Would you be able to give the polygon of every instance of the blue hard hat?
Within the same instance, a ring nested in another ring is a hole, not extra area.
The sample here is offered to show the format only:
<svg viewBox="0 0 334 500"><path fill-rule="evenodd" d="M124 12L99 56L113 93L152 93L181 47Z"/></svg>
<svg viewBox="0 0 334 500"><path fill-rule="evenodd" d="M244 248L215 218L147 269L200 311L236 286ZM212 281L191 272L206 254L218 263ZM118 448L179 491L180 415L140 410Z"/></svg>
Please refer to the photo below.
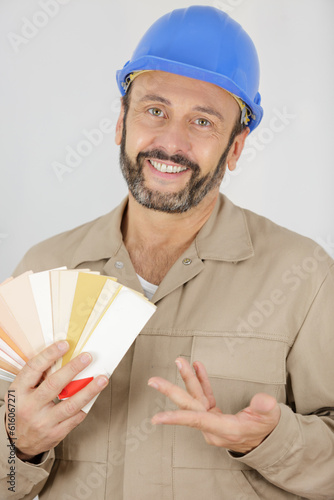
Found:
<svg viewBox="0 0 334 500"><path fill-rule="evenodd" d="M258 91L259 83L259 61L255 47L250 37L239 24L224 12L216 8L208 6L192 6L184 9L177 9L161 17L149 28L140 41L131 58L116 75L118 86L123 96L131 80L130 75L138 71L147 70L160 70L212 83L239 97L250 111L250 121L248 125L251 131L260 123L264 112L260 105L261 97Z"/></svg>

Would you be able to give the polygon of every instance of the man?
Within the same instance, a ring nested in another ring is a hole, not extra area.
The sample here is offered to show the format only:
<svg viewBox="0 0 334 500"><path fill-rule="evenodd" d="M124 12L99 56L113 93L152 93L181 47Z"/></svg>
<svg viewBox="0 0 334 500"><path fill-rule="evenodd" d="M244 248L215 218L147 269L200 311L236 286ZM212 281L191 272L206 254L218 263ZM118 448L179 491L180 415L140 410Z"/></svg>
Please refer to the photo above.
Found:
<svg viewBox="0 0 334 500"><path fill-rule="evenodd" d="M100 395L86 419L81 408L108 384L102 375L70 399L55 405L53 400L62 388L91 360L87 353L43 380L43 373L69 348L63 343L51 346L30 361L12 384L18 400L16 418L17 492L8 498L33 498L38 492L41 499L202 499L207 497L211 500L334 498L334 456L333 331L333 261L314 243L234 205L218 192L226 168L234 170L248 134L259 124L262 116L258 86L259 76L257 56L253 44L242 28L219 9L196 6L177 10L159 19L144 36L130 60L118 74L118 82L124 96L116 131L116 142L121 148L121 167L129 188L129 197L111 213L32 248L17 269L16 274L28 269L36 271L64 265L78 269L86 267L118 277L121 282L150 296L158 309L114 372L108 387ZM6 461L2 462L2 485L6 492ZM5 458L7 435L3 426L1 444Z"/></svg>

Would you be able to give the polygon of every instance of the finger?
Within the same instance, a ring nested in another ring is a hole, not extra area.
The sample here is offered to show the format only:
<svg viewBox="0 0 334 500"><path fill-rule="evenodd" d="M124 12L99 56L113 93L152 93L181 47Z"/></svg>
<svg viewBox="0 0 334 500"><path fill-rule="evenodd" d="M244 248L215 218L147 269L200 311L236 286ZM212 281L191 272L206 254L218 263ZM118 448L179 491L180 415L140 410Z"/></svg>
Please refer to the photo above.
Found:
<svg viewBox="0 0 334 500"><path fill-rule="evenodd" d="M51 367L54 362L65 354L65 353L69 348L68 342L64 341L60 341L49 346L41 352L29 360L20 371L15 380L14 385L20 384L21 389L30 389L35 387L41 380L44 372Z"/></svg>
<svg viewBox="0 0 334 500"><path fill-rule="evenodd" d="M177 410L175 411L169 411L156 414L151 420L153 424L177 425L186 426L198 429L205 433L210 433L220 437L239 435L239 425L232 420L226 419L221 414L220 416L204 411L189 411Z"/></svg>
<svg viewBox="0 0 334 500"><path fill-rule="evenodd" d="M80 410L79 412L72 416L62 421L56 426L55 431L55 444L57 444L67 436L67 434L80 424L85 418L88 415L84 412Z"/></svg>
<svg viewBox="0 0 334 500"><path fill-rule="evenodd" d="M240 440L240 433L239 426L232 420L227 419L225 420L221 414L219 416L213 413L205 412L180 411L157 413L151 420L153 424L158 425L162 424L167 425L179 425L194 428L202 432L207 443L213 445L221 447L230 448L235 447L235 443Z"/></svg>
<svg viewBox="0 0 334 500"><path fill-rule="evenodd" d="M88 366L92 359L91 355L88 353L81 353L56 372L46 377L44 381L36 388L35 395L36 399L43 405L55 399L64 387L79 373Z"/></svg>
<svg viewBox="0 0 334 500"><path fill-rule="evenodd" d="M106 376L102 375L97 377L84 388L68 399L58 403L55 407L51 418L53 426L69 419L68 425L71 426L71 422L74 422L73 417L81 412L81 409L103 390L108 384L109 380Z"/></svg>
<svg viewBox="0 0 334 500"><path fill-rule="evenodd" d="M263 393L257 393L252 399L250 405L253 411L262 414L266 414L272 411L275 407L277 403L276 399L273 397L267 394Z"/></svg>
<svg viewBox="0 0 334 500"><path fill-rule="evenodd" d="M183 389L177 386L162 378L158 377L153 377L148 381L148 385L158 390L167 397L180 408L186 410L197 410L201 411L206 410L202 403L195 399Z"/></svg>
<svg viewBox="0 0 334 500"><path fill-rule="evenodd" d="M280 418L281 412L280 408L275 398L264 393L259 393L254 395L249 406L249 410L254 416L258 416L261 419L266 418L264 419L269 419L278 422L279 418Z"/></svg>
<svg viewBox="0 0 334 500"><path fill-rule="evenodd" d="M46 437L44 434L44 439L41 439L41 433L37 433L37 438L34 445L20 444L20 449L16 448L18 457L24 460L28 460L42 452L53 448L66 437L66 435L84 420L87 414L81 411L66 420L49 427ZM50 423L49 418L47 423Z"/></svg>
<svg viewBox="0 0 334 500"><path fill-rule="evenodd" d="M209 403L207 399L204 394L201 384L198 379L196 375L193 371L190 365L186 360L181 358L177 358L175 362L182 378L185 384L186 389L189 394L194 398L201 402L206 409L209 409Z"/></svg>
<svg viewBox="0 0 334 500"><path fill-rule="evenodd" d="M197 361L193 363L193 364L197 377L201 385L204 394L208 401L208 409L210 409L216 407L216 402L212 389L207 373L205 366L201 363L202 362Z"/></svg>

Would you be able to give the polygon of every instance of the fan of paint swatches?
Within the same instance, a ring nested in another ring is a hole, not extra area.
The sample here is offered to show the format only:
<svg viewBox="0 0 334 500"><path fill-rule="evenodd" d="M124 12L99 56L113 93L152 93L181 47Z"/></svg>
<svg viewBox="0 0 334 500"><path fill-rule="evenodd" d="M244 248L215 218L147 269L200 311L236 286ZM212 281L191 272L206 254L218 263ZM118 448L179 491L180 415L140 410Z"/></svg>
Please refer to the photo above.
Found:
<svg viewBox="0 0 334 500"><path fill-rule="evenodd" d="M139 333L157 308L143 295L118 283L116 279L85 270L69 270L61 268L36 273L29 271L15 278L10 278L0 285L0 379L12 381L28 360L53 342L63 339L68 340L70 347L69 351L52 366L49 371L54 372L84 350L92 355L93 361L69 383L57 397L64 400L84 387L97 375L106 374L109 378ZM82 409L88 412L95 400Z"/></svg>

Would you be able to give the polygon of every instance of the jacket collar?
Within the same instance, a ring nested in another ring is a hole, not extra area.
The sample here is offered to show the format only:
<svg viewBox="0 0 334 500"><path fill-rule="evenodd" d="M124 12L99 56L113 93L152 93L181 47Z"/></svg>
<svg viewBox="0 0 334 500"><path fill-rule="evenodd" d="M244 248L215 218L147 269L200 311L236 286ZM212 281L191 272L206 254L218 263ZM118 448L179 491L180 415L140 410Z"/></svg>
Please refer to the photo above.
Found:
<svg viewBox="0 0 334 500"><path fill-rule="evenodd" d="M254 251L246 219L245 213L243 209L233 204L230 200L220 193L211 216L201 229L196 237L195 242L199 257L204 260L217 260L231 262L236 262L244 260L253 256Z"/></svg>
<svg viewBox="0 0 334 500"><path fill-rule="evenodd" d="M209 218L197 235L194 242L198 257L202 260L217 260L231 262L236 262L244 260L253 256L254 252L244 210L234 204L221 193L218 198L213 211ZM122 240L121 225L123 215L129 198L125 198L113 211L82 227L87 227L73 256L71 264L73 268L84 262L96 261L115 257L124 245Z"/></svg>
<svg viewBox="0 0 334 500"><path fill-rule="evenodd" d="M71 265L73 268L84 262L97 261L105 259L109 259L117 254L123 244L121 229L122 218L128 202L127 196L114 210L82 226L82 229L86 229L72 257Z"/></svg>

